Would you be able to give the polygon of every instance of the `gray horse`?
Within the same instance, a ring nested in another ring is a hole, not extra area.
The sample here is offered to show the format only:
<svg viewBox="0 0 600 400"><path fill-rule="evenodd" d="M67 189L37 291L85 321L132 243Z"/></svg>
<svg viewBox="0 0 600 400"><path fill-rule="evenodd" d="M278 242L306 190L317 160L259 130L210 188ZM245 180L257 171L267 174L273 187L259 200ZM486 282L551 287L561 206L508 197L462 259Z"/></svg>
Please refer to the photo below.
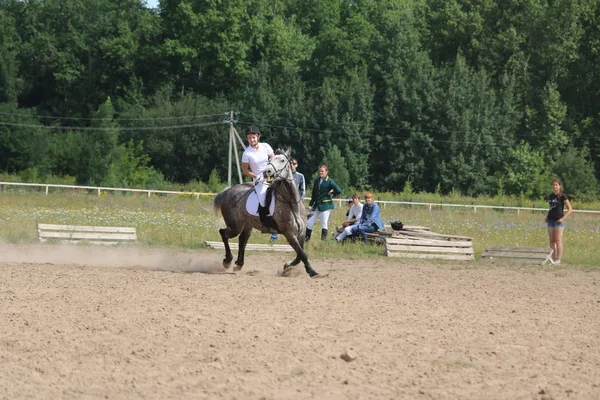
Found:
<svg viewBox="0 0 600 400"><path fill-rule="evenodd" d="M284 265L284 274L287 268L297 265L302 261L309 276L316 278L319 274L311 267L304 249L306 226L306 209L300 199L299 193L294 181L290 165L290 157L289 150L285 151L278 149L263 173L265 179L270 182L275 203L275 210L272 218L277 232L285 236L287 240L296 253L296 258ZM244 254L247 243L253 228L261 230L261 222L259 217L249 214L246 210L246 200L253 190L252 184L246 183L233 186L217 194L214 200L214 207L217 215L222 214L227 227L219 230L225 249L225 257L222 264L226 269L230 267L233 257L228 240L239 235L239 248L235 271L241 270L244 264Z"/></svg>

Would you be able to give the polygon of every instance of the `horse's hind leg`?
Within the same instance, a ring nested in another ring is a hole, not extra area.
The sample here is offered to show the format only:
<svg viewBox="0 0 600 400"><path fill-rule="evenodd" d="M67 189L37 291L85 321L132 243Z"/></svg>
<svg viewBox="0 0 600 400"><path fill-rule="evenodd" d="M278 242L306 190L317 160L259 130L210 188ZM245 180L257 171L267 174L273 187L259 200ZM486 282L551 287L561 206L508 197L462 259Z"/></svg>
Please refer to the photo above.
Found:
<svg viewBox="0 0 600 400"><path fill-rule="evenodd" d="M232 231L228 228L222 228L224 229L219 229L219 232L223 241L225 249L225 257L223 260L223 265L225 269L229 268L233 259L233 256L230 248L229 241L230 238L234 236L231 235Z"/></svg>
<svg viewBox="0 0 600 400"><path fill-rule="evenodd" d="M238 257L236 261L235 260L236 267L234 267L234 271L238 271L242 269L244 262L245 248L249 239L252 229L253 228L246 228L240 233L239 240L239 244Z"/></svg>

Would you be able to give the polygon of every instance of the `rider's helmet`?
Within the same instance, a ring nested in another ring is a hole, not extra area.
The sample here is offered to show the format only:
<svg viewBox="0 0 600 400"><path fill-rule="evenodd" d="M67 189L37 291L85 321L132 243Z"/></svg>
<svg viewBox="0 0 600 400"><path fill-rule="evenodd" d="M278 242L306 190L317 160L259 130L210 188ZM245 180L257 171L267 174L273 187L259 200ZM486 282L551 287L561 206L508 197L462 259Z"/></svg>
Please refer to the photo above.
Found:
<svg viewBox="0 0 600 400"><path fill-rule="evenodd" d="M247 134L256 134L260 136L261 133L259 127L256 125L250 125L248 129Z"/></svg>

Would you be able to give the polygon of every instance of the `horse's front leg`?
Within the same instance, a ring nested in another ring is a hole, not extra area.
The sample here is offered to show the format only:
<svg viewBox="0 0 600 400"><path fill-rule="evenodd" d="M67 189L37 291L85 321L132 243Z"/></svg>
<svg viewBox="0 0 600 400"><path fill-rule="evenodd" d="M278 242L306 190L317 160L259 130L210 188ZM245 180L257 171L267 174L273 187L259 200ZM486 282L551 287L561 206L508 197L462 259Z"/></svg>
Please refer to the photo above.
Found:
<svg viewBox="0 0 600 400"><path fill-rule="evenodd" d="M311 278L319 275L311 266L306 253L303 248L303 238L300 239L290 233L289 235L290 236L286 235L288 242L296 252L297 255L295 259L289 262L284 265L284 271L288 268L297 265L300 261L304 262L305 270Z"/></svg>
<svg viewBox="0 0 600 400"><path fill-rule="evenodd" d="M250 228L244 229L241 233L239 237L239 244L238 257L236 261L235 260L236 267L234 267L234 271L238 271L242 269L244 262L245 248L249 239L252 230L251 226Z"/></svg>
<svg viewBox="0 0 600 400"><path fill-rule="evenodd" d="M295 259L285 263L284 265L284 269L298 265L302 260L299 253L297 251L296 256L296 258ZM303 238L299 239L298 237L297 239L299 244L302 249L304 248L303 242ZM288 240L289 243L291 244L292 243Z"/></svg>
<svg viewBox="0 0 600 400"><path fill-rule="evenodd" d="M225 257L223 260L223 265L225 269L229 268L233 259L233 256L230 248L229 241L230 236L231 232L228 227L223 229L219 229L219 232L223 241L225 250Z"/></svg>

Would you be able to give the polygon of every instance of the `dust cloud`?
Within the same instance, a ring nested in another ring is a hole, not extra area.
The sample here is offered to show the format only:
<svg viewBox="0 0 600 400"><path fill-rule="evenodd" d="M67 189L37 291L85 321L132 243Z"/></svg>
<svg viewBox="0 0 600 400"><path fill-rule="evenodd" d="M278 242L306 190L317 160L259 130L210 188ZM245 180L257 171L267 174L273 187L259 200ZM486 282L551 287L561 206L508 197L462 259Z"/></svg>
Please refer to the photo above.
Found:
<svg viewBox="0 0 600 400"><path fill-rule="evenodd" d="M70 245L65 244L59 245L42 244L28 245L15 245L0 242L0 262L21 263L70 264L119 268L136 268L174 272L225 273L221 260L221 255L216 254L212 255L203 254L199 252L165 249L156 249L133 247L96 246Z"/></svg>

